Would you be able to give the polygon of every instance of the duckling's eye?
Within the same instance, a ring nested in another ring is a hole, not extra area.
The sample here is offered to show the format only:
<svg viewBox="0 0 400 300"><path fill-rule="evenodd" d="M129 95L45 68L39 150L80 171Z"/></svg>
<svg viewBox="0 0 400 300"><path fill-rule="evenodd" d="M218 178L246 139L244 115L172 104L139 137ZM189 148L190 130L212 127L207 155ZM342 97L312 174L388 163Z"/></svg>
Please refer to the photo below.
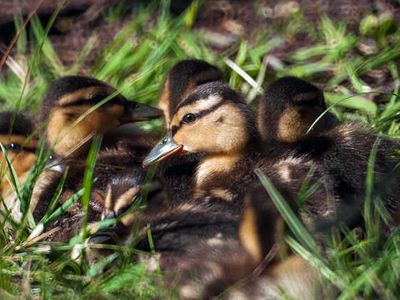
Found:
<svg viewBox="0 0 400 300"><path fill-rule="evenodd" d="M138 106L139 105L133 102L130 102L129 105L129 109L133 110L137 108Z"/></svg>
<svg viewBox="0 0 400 300"><path fill-rule="evenodd" d="M22 150L22 146L17 144L11 143L12 144L5 145L5 149L15 152L20 152Z"/></svg>
<svg viewBox="0 0 400 300"><path fill-rule="evenodd" d="M187 113L189 114L184 115L182 119L183 122L186 123L191 123L195 121L196 120L196 116L192 113Z"/></svg>

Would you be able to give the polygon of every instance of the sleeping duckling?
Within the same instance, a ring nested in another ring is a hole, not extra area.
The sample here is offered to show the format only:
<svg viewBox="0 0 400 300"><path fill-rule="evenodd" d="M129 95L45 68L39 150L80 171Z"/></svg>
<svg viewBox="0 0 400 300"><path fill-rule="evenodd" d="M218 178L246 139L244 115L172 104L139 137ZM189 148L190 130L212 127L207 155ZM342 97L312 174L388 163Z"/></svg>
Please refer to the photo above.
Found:
<svg viewBox="0 0 400 300"><path fill-rule="evenodd" d="M275 147L264 153L261 148L260 139L257 131L255 118L252 112L240 95L224 84L219 82L200 85L192 94L179 104L172 119L170 130L162 141L153 148L143 163L146 166L184 152L195 153L204 153L195 174L195 197L212 206L226 206L232 211L241 212L243 207L242 197L251 183L258 181L253 172L256 168L260 168L275 184L285 183L286 188L296 194L310 170L316 169L312 179L323 182L322 186L315 195L315 202L322 197L326 202L324 207L313 207L314 199L308 199L310 208L320 210L315 213L322 213L329 209L328 193L325 189L325 178L315 167L314 163L305 156L295 155L290 149ZM211 201L206 201L210 197Z"/></svg>
<svg viewBox="0 0 400 300"><path fill-rule="evenodd" d="M202 60L183 60L174 65L172 69L170 70L164 83L159 102L159 107L163 110L165 118L165 128L169 127L173 113L180 102L184 100L187 96L191 94L194 89L203 84L216 81L223 81L223 74L218 68ZM168 197L172 203L179 203L191 196L192 191L191 187L194 174L201 155L197 154L188 154L173 158L160 164L158 171L159 176L167 193Z"/></svg>
<svg viewBox="0 0 400 300"><path fill-rule="evenodd" d="M5 112L0 112L0 141L6 152L0 151L0 165L1 177L0 195L8 209L12 210L12 215L14 219L17 218L19 208L19 204L15 197L11 192L12 188L7 178L9 175L9 169L6 162L6 156L10 161L17 177L19 183L23 184L29 171L36 162L36 154L37 142L32 136L34 131L34 127L32 123L27 117L20 113L7 111Z"/></svg>
<svg viewBox="0 0 400 300"><path fill-rule="evenodd" d="M132 176L139 180L144 180L145 172L141 167L141 162L146 152L155 143L155 137L139 129L120 125L151 119L161 116L160 110L127 100L120 95L115 94L116 90L105 83L89 77L74 76L60 79L54 82L49 88L43 105L41 120L48 118L45 130L47 134L47 142L54 152L57 159L63 159L64 165L68 171L67 179L63 187L63 192L60 198L60 202L64 202L82 187L85 168L85 163L84 159L91 141L95 135L104 134L103 140L94 171L94 188L102 189L104 193L107 186L114 176L121 174L128 177ZM35 219L39 220L43 217L63 175L61 171L49 169L42 174L40 179L35 188L31 207ZM70 222L73 218L80 218L83 210L77 202L61 222ZM102 207L90 202L93 215L89 215L89 220L99 220ZM103 105L102 100L111 99ZM75 161L64 160L73 157ZM66 239L68 234L61 237ZM71 222L78 225L79 222Z"/></svg>
<svg viewBox="0 0 400 300"><path fill-rule="evenodd" d="M394 140L379 138L360 125L353 123L337 123L332 115L324 114L326 109L322 91L305 81L292 77L287 77L276 81L270 85L260 103L258 114L258 126L266 148L276 147L279 143L288 145L298 155L308 155L317 166L319 170L329 178L333 189L333 194L337 200L342 201L348 205L346 209L350 223L358 224L360 209L365 198L365 182L369 159L374 143L378 141L374 170L375 194L381 194L387 207L395 214L399 207L398 191L399 181L399 171L394 168L398 162L392 155L395 148L398 144ZM317 119L319 118L310 134L306 133ZM348 212L353 211L353 216Z"/></svg>

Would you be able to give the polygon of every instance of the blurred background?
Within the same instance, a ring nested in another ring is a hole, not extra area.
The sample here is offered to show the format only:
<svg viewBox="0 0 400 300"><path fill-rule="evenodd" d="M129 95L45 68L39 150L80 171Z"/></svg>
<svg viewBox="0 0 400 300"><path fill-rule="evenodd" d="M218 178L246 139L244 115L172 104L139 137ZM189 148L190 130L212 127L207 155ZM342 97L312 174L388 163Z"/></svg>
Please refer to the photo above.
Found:
<svg viewBox="0 0 400 300"><path fill-rule="evenodd" d="M160 1L74 0L64 1L22 1L0 0L0 50L6 54L0 62L0 102L7 108L18 108L36 111L49 81L67 74L87 74L112 83L129 97L139 98L143 102L155 104L165 74L174 63L181 59L190 58L205 59L223 69L230 84L241 91L250 103L262 93L262 88L276 78L286 75L294 75L311 81L324 89L328 102L340 118L356 118L367 122L381 131L393 132L393 122L377 124L375 121L392 115L397 106L397 95L399 83L398 60L400 53L399 24L400 2L385 0L335 1L324 0L312 1L265 0L245 1L198 1L182 0ZM390 107L380 105L390 103Z"/></svg>

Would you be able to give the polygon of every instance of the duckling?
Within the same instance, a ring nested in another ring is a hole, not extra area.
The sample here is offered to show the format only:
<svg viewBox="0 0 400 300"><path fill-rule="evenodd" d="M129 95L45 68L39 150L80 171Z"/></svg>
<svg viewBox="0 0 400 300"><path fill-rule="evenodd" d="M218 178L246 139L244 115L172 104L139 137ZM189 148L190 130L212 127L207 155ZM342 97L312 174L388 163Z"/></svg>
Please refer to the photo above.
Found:
<svg viewBox="0 0 400 300"><path fill-rule="evenodd" d="M251 258L240 245L238 234L240 218L222 210L210 210L208 206L201 202L172 205L168 202L163 206L155 205L154 197L162 197L166 195L149 193L147 200L147 206L139 213L137 209L125 215L130 206L138 200L139 190L143 187L137 185L127 184L125 179L116 179L110 187L104 198L106 217L120 217L120 222L110 229L98 231L88 239L88 244L110 244L118 243L132 246L132 241L136 241L133 245L135 249L150 252L151 247L147 237L147 230L151 229L152 242L156 251L156 257L160 267L166 274L165 280L169 287L178 288L181 298L190 298L189 293L193 295L192 284L202 291L197 291L199 296L216 295L229 285L232 279L228 278L230 264L234 261L236 266L239 258L241 267L236 270L240 271L246 264ZM97 257L109 254L109 252L101 250L95 250L89 251L89 259L92 260ZM148 261L148 256L144 255L136 258L144 262ZM217 269L227 274L214 274ZM243 278L237 273L234 279ZM225 282L217 283L221 278ZM240 272L243 276L248 273Z"/></svg>
<svg viewBox="0 0 400 300"><path fill-rule="evenodd" d="M88 227L91 233L100 230L96 227L96 223L103 219L107 218L116 217L117 213L114 214L112 209L118 210L118 215L121 214L121 210L130 206L139 194L139 187L144 186L145 173L134 165L130 170L126 169L110 178L105 186L94 183L89 204L87 219L89 223ZM81 233L83 222L84 213L80 204L70 207L66 213L46 226L47 231L52 233L45 238L49 241L56 242L64 242ZM75 181L71 180L66 182L60 201L63 202L75 192L76 186L81 186L81 177ZM120 233L121 237L129 233L128 228L122 221L118 227L119 230L126 230L124 234ZM77 170L75 167L72 171L72 179L77 175L82 176L84 169ZM96 174L100 179L103 174L101 168L98 168ZM118 203L111 202L114 199L119 199ZM61 230L51 230L58 227ZM156 203L155 205L160 205L163 203Z"/></svg>
<svg viewBox="0 0 400 300"><path fill-rule="evenodd" d="M269 85L259 103L258 112L258 128L263 140L274 140L285 143L293 143L305 137L311 128L310 134L319 133L330 129L338 122L334 115L327 110L322 90L304 80L294 77L284 77L275 81ZM314 126L311 125L316 122Z"/></svg>
<svg viewBox="0 0 400 300"><path fill-rule="evenodd" d="M15 171L19 184L23 184L30 169L32 168L36 161L36 156L37 140L33 138L34 127L30 119L23 114L9 111L0 112L0 142L3 146L6 152L0 151L0 163L1 177L0 194L4 201L5 206L12 212L11 216L15 219L18 218L19 204L12 193L11 195L12 188L7 178L9 171L6 161L6 156L10 161Z"/></svg>
<svg viewBox="0 0 400 300"><path fill-rule="evenodd" d="M150 200L140 215L137 210L122 217L120 222L110 230L100 230L89 238L88 244L100 244L119 243L129 245L132 239L138 241L134 245L135 249L147 251L151 250L146 231L150 228L154 247L159 265L164 272L167 286L178 289L180 298L185 299L212 298L234 285L227 295L232 296L240 294L250 298L264 299L266 295L278 297L282 288L293 296L301 290L305 300L312 292L317 280L316 272L302 259L289 252L284 241L284 224L282 218L264 189L259 184L254 188L250 188L245 197L245 208L243 216L232 215L229 211L211 209L201 201L191 202L177 206L155 207ZM118 180L113 183L102 202L107 203L106 214L112 217L120 216L125 213L133 202L138 199L134 196L139 194L140 187ZM97 250L88 251L91 260L111 253L106 251L99 251L97 246ZM137 259L145 262L148 256L143 256Z"/></svg>
<svg viewBox="0 0 400 300"><path fill-rule="evenodd" d="M127 234L131 234L132 229L129 229L135 221L139 220L140 225L137 234L139 236L146 237L147 224L151 224L152 237L158 251L162 251L162 249L179 249L180 245L192 243L192 238L196 235L204 237L214 235L218 227L223 228L226 223L229 229L234 222L236 230L224 230L230 234L237 232L239 218L221 210L214 210L213 215L209 214L209 207L202 202L192 203L182 203L178 206L167 201L162 201L166 196L162 188L156 183L152 182L146 195L145 203L140 198L144 185L143 181L134 181L126 177L119 176L115 177L107 188L107 193L100 193L96 190L99 196L104 198L99 202L104 203L103 210L103 218L114 218L124 216L121 220L121 226L114 232L119 239L127 241L129 237ZM142 214L138 215L136 211L123 215L135 204L146 204ZM149 249L148 240L144 240L135 247L142 249ZM207 229L209 223L215 223L215 228L211 227ZM191 237L184 235L191 230Z"/></svg>
<svg viewBox="0 0 400 300"><path fill-rule="evenodd" d="M79 76L60 78L50 86L46 95L42 110L41 120L48 119L45 129L48 144L54 151L56 159L62 159L68 173L67 179L63 187L63 192L60 198L61 203L65 201L82 187L85 168L84 158L93 137L98 134L105 134L94 170L94 180L93 187L102 190L105 194L107 186L114 176L121 175L141 181L145 179L145 172L141 167L141 162L146 152L155 142L155 136L134 128L118 127L127 123L156 118L161 115L161 111L135 102L129 101L120 95L114 95L116 90L105 83L92 78ZM49 170L43 173L35 188L31 207L34 216L37 221L43 217L64 173L57 170ZM80 223L72 220L82 218L82 208L77 202L57 223L67 222L75 225ZM89 221L100 219L102 207L95 202L90 202ZM102 106L91 111L107 97L112 99ZM69 236L65 234L61 238L65 239ZM65 160L73 157L73 161Z"/></svg>
<svg viewBox="0 0 400 300"><path fill-rule="evenodd" d="M354 211L354 217L348 216L354 224L359 223L359 213L362 201L365 197L365 181L370 153L378 138L360 125L355 123L340 123L331 115L325 112L326 108L322 91L305 81L292 77L286 77L276 81L269 86L260 104L258 114L258 126L266 148L275 147L277 143L286 144L298 155L307 155L330 180L335 198L348 204L346 211ZM381 193L385 202L394 215L399 206L397 197L398 193L398 185L399 171L392 168L399 162L391 155L398 143L393 140L380 138L377 150L376 161L374 169L375 193ZM310 134L306 133L317 119L319 118ZM390 175L396 175L390 179Z"/></svg>
<svg viewBox="0 0 400 300"><path fill-rule="evenodd" d="M324 182L326 178L315 168L314 163L305 156L295 155L291 150L284 147L274 147L264 154L260 142L260 138L257 131L255 117L240 95L223 83L216 82L204 84L200 86L178 106L172 119L170 130L161 142L155 146L143 162L144 166L160 161L183 152L196 153L204 153L195 174L195 197L212 206L224 206L240 214L243 208L242 197L251 183L258 181L253 172L256 168L260 168L275 184L285 183L286 188L296 194L310 170L316 169L312 180L323 182L322 186L315 195L316 203L321 196L325 205L320 207L313 205L315 199L308 199L311 210L317 209L319 214L329 209L329 191L324 189L330 185ZM213 200L208 202L208 198Z"/></svg>
<svg viewBox="0 0 400 300"><path fill-rule="evenodd" d="M217 81L222 82L223 78L222 71L215 66L208 63L202 60L183 60L174 65L167 75L161 94L159 102L159 108L163 110L165 121L165 127L168 128L174 111L180 102L186 98L195 88L205 83ZM197 154L188 154L175 158L173 157L169 160L160 164L158 173L167 193L169 199L174 203L179 203L186 200L191 194L191 188L194 173L201 155Z"/></svg>
<svg viewBox="0 0 400 300"><path fill-rule="evenodd" d="M90 77L80 76L67 76L53 82L48 89L43 102L39 119L39 124L45 124L45 131L47 140L49 145L53 150L54 156L64 158L78 158L83 157L87 152L90 142L95 135L101 134L105 135L103 148L110 146L115 144L115 137L113 140L114 131L123 125L135 122L153 119L161 117L161 111L152 107L132 101L128 100L118 93L116 89L103 82ZM137 138L138 134L137 131L132 134Z"/></svg>

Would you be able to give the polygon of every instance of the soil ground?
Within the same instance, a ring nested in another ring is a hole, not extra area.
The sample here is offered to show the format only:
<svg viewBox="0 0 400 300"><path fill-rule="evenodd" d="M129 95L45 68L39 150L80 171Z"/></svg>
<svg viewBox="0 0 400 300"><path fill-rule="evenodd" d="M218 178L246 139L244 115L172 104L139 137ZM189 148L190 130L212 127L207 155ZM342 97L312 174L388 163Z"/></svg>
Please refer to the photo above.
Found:
<svg viewBox="0 0 400 300"><path fill-rule="evenodd" d="M357 34L361 20L368 15L389 15L395 19L400 19L400 3L396 1L382 0L364 0L352 1L340 0L336 1L324 0L300 0L296 1L288 0L227 1L222 0L205 2L200 8L194 28L205 32L210 44L214 46L216 51L226 48L239 39L247 39L251 42L259 32L268 26L283 30L293 12L301 10L308 24L316 24L320 17L325 15L335 21L344 21L352 32ZM88 38L95 35L97 39L97 45L86 61L86 66L90 65L99 53L98 49L112 40L117 32L135 17L131 14L126 14L117 21L109 22L104 17L103 10L119 2L114 0L71 0L62 10L50 35L55 48L63 63L70 65L75 61ZM22 1L0 0L0 49L7 47L15 33L13 19L15 15L27 15L35 10L36 1ZM306 46L310 44L308 33L300 31L293 36L287 37L282 45L273 50L273 54L284 62L291 50ZM56 7L57 1L43 0L36 12L45 23ZM180 0L172 1L171 12L178 15L191 1ZM145 0L132 5L147 4ZM378 77L382 78L382 73Z"/></svg>

